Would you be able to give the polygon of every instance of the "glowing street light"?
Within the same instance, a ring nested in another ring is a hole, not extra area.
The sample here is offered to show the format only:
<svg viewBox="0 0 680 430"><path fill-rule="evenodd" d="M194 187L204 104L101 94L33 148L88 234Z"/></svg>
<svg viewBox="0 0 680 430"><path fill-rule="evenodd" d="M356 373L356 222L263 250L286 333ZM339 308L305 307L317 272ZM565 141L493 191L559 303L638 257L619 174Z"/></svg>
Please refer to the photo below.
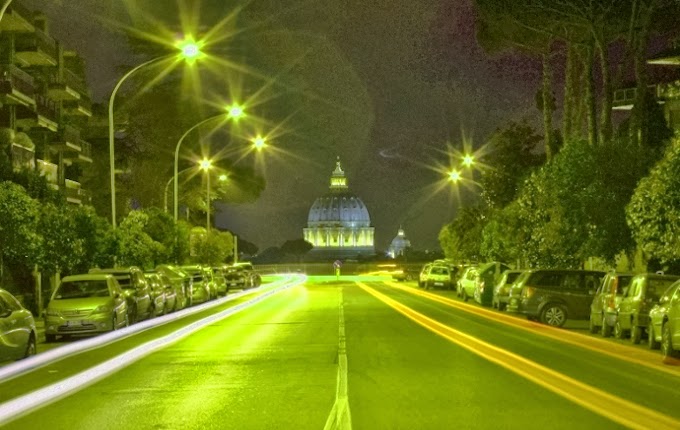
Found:
<svg viewBox="0 0 680 430"><path fill-rule="evenodd" d="M109 99L108 110L109 142L110 172L111 206L112 228L116 229L116 201L115 178L114 130L114 102L117 92L126 79L140 69L149 65L168 58L168 56L161 56L145 62L135 67L126 73L116 84ZM179 58L191 62L200 56L201 52L199 46L190 38L176 45L181 53L176 54Z"/></svg>
<svg viewBox="0 0 680 430"><path fill-rule="evenodd" d="M224 182L228 180L228 175L226 174L221 174L218 178L220 182Z"/></svg>
<svg viewBox="0 0 680 430"><path fill-rule="evenodd" d="M254 148L259 151L266 147L266 140L261 136L257 136L256 138L252 139L252 143Z"/></svg>
<svg viewBox="0 0 680 430"><path fill-rule="evenodd" d="M209 122L219 118L224 118L225 114L223 113L204 119L188 129L180 138L176 146L174 165L174 219L176 223L178 220L178 176L179 154L180 148L183 141L190 133L192 131ZM243 108L236 104L232 104L226 108L227 112L226 113L227 117L236 120L246 115Z"/></svg>
<svg viewBox="0 0 680 430"><path fill-rule="evenodd" d="M461 174L457 169L456 171L455 169L450 171L448 176L450 181L456 183L461 180Z"/></svg>
<svg viewBox="0 0 680 430"><path fill-rule="evenodd" d="M463 158L462 163L465 167L471 167L475 162L474 156L470 154L466 154Z"/></svg>

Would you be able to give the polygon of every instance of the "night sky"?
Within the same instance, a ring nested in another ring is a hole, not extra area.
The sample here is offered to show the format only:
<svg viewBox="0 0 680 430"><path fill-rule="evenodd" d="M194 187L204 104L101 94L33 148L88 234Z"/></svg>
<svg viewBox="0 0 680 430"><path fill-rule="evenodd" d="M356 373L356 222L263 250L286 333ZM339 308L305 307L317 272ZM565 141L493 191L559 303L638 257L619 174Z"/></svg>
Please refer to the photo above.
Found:
<svg viewBox="0 0 680 430"><path fill-rule="evenodd" d="M447 186L434 193L443 176L427 166L448 165L447 147L461 148L464 134L477 149L494 130L511 120L539 120L534 99L540 76L534 62L508 53L491 56L483 51L475 42L474 9L469 0L374 0L334 2L287 0L275 2L255 0L241 12L252 20L271 11L271 30L254 32L251 43L261 42L260 62L286 68L286 73L298 80L302 103L287 125L293 132L273 142L289 155L266 158L267 189L255 203L223 206L216 225L229 228L262 248L281 245L285 240L300 238L314 199L326 193L336 157L340 155L351 190L365 201L376 229L376 249L386 249L401 224L415 249L437 248L437 233L455 214L458 206L472 203L478 190L463 191L462 203ZM24 5L43 10L50 19L49 33L70 49L78 51L87 63L88 80L95 101L105 101L120 75L119 66L137 64L120 30L103 24L96 16L131 23L120 0L25 0ZM225 1L224 14L230 14L229 2ZM247 29L239 37L250 37ZM152 2L159 7L164 1Z"/></svg>

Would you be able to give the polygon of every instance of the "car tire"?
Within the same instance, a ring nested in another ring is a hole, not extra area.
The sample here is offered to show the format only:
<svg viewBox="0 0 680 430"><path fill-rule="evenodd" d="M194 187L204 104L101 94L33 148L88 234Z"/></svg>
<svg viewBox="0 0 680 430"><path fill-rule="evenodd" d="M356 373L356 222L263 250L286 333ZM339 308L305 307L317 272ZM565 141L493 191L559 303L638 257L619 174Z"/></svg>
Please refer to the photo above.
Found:
<svg viewBox="0 0 680 430"><path fill-rule="evenodd" d="M601 333L602 337L607 338L612 336L613 329L612 328L607 322L604 316L602 316L601 327Z"/></svg>
<svg viewBox="0 0 680 430"><path fill-rule="evenodd" d="M630 337L630 339L633 344L639 344L641 340L642 336L642 328L640 327L636 324L635 324L631 326Z"/></svg>
<svg viewBox="0 0 680 430"><path fill-rule="evenodd" d="M656 340L655 335L654 328L651 322L650 323L647 330L648 341L648 345L650 349L655 350L660 348L660 344L661 343Z"/></svg>
<svg viewBox="0 0 680 430"><path fill-rule="evenodd" d="M625 337L625 333L622 327L621 326L620 322L617 318L617 320L614 326L614 337L617 339L624 339Z"/></svg>
<svg viewBox="0 0 680 430"><path fill-rule="evenodd" d="M29 337L24 355L22 358L27 358L31 356L36 355L37 352L37 348L36 339L33 333L31 333Z"/></svg>
<svg viewBox="0 0 680 430"><path fill-rule="evenodd" d="M470 297L467 295L466 290L463 289L462 292L462 298L464 302L468 302L468 301Z"/></svg>
<svg viewBox="0 0 680 430"><path fill-rule="evenodd" d="M680 351L674 349L672 342L671 335L670 326L668 322L663 324L662 331L661 351L664 359L671 358L676 358L680 357Z"/></svg>
<svg viewBox="0 0 680 430"><path fill-rule="evenodd" d="M52 334L47 334L45 335L46 341L46 343L52 343L56 341L56 335Z"/></svg>
<svg viewBox="0 0 680 430"><path fill-rule="evenodd" d="M501 311L505 311L507 308L507 303L498 302L498 310Z"/></svg>
<svg viewBox="0 0 680 430"><path fill-rule="evenodd" d="M562 327L565 323L567 319L567 310L563 305L550 303L545 305L541 311L540 317L540 321L545 324L555 327Z"/></svg>

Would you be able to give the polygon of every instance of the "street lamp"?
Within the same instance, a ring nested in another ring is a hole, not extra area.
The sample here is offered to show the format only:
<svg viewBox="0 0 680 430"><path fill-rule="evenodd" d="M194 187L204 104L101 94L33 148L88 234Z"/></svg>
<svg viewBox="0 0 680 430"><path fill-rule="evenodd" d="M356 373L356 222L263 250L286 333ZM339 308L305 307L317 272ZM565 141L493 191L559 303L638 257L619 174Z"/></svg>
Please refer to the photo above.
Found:
<svg viewBox="0 0 680 430"><path fill-rule="evenodd" d="M206 229L208 236L210 233L210 205L211 207L210 200L210 170L212 167L212 161L208 159L203 159L200 163L200 168L204 171L206 175L207 185L206 208Z"/></svg>
<svg viewBox="0 0 680 430"><path fill-rule="evenodd" d="M458 170L454 169L449 172L449 179L451 182L456 183L460 181L462 176L461 177L461 173Z"/></svg>
<svg viewBox="0 0 680 430"><path fill-rule="evenodd" d="M209 122L219 118L223 118L225 114L220 114L205 119L191 127L181 136L176 146L174 165L174 219L176 223L178 220L178 175L179 153L181 145L184 140L190 133L192 131ZM227 108L227 117L232 119L237 120L245 115L243 108L238 105L234 104Z"/></svg>
<svg viewBox="0 0 680 430"><path fill-rule="evenodd" d="M110 169L111 207L112 225L114 230L116 227L116 207L115 176L114 131L114 125L113 110L115 97L119 89L126 79L140 69L154 63L170 58L172 56L161 56L145 62L135 67L126 73L117 83L113 90L109 100L108 109L109 143ZM177 47L180 51L179 58L192 62L201 55L200 46L189 38L179 43Z"/></svg>
<svg viewBox="0 0 680 430"><path fill-rule="evenodd" d="M474 156L470 154L466 154L463 158L462 163L465 167L471 167L475 162Z"/></svg>
<svg viewBox="0 0 680 430"><path fill-rule="evenodd" d="M266 147L266 141L263 137L258 135L256 138L252 139L252 143L254 148L259 151Z"/></svg>

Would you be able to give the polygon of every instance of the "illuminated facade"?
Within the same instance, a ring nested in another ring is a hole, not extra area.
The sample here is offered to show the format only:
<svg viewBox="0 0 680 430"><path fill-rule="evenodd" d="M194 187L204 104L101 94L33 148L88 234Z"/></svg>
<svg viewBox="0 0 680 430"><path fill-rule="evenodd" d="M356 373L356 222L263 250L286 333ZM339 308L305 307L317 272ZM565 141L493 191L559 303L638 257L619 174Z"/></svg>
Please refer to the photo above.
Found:
<svg viewBox="0 0 680 430"><path fill-rule="evenodd" d="M403 229L400 227L397 235L392 241L388 249L388 254L391 258L395 258L398 256L403 256L405 250L411 246L410 240L406 236Z"/></svg>
<svg viewBox="0 0 680 430"><path fill-rule="evenodd" d="M307 228L303 229L303 238L314 246L309 255L314 259L353 258L360 256L375 255L374 242L374 229L371 225L368 209L361 199L350 192L344 172L338 159L335 170L331 173L329 193L316 199L309 212Z"/></svg>

